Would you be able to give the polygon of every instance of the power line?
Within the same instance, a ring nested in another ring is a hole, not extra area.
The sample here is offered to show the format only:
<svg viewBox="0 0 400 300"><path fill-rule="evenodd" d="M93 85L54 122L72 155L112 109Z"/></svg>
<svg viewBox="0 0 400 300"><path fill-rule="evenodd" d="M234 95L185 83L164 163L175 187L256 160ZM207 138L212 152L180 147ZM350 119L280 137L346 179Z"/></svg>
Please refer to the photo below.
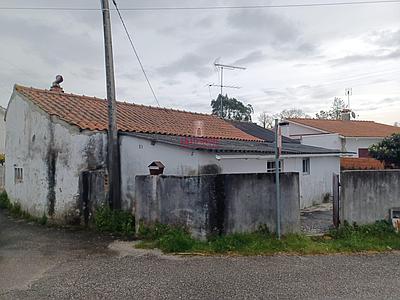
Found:
<svg viewBox="0 0 400 300"><path fill-rule="evenodd" d="M256 5L237 5L209 6L187 7L180 6L162 7L130 7L118 9L121 11L147 11L190 10L215 10L238 9L251 9L274 8L291 8L314 7L348 6L353 5L357 5L380 4L400 3L400 0L382 0L378 1L355 1L341 2L319 3L300 4L296 4ZM40 10L63 11L98 11L101 9L95 8L88 8L66 7L0 7L0 10ZM115 10L119 11L117 8Z"/></svg>
<svg viewBox="0 0 400 300"><path fill-rule="evenodd" d="M151 91L158 106L160 106L159 102L152 86L149 80L147 75L140 58L137 51L135 47L132 39L127 28L120 12L118 8L117 4L115 0L112 0L113 3L118 14L120 19L128 38L135 55L138 61L145 78Z"/></svg>

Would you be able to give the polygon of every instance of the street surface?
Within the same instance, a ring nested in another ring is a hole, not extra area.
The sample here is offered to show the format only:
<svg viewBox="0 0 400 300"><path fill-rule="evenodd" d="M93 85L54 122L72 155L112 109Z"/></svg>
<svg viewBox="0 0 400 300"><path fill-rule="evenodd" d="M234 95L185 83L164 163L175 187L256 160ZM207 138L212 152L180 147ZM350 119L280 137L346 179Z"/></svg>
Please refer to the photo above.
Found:
<svg viewBox="0 0 400 300"><path fill-rule="evenodd" d="M400 253L358 255L305 256L231 257L193 257L165 256L156 251L134 250L131 242L121 242L89 232L50 228L11 219L0 211L0 299L249 299L399 299L400 281Z"/></svg>

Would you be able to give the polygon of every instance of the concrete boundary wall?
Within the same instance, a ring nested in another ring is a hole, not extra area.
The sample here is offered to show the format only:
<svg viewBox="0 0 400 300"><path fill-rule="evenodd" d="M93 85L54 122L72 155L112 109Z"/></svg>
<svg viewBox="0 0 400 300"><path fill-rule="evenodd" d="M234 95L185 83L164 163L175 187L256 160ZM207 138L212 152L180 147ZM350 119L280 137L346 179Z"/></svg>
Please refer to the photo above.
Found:
<svg viewBox="0 0 400 300"><path fill-rule="evenodd" d="M228 234L236 232L249 232L254 231L261 225L267 225L271 231L275 231L276 223L275 183L274 174L267 174L226 174L194 176L136 176L135 213L138 230L141 223L148 225L157 222L165 224L177 224L187 226L195 237L202 238L215 234ZM281 204L282 218L282 233L299 232L300 217L299 204L299 180L298 173L281 173L281 186L282 200Z"/></svg>
<svg viewBox="0 0 400 300"><path fill-rule="evenodd" d="M388 219L390 208L400 207L400 170L372 170L370 171L347 171L341 172L341 198L340 202L341 208L341 221L355 222L359 224L365 224L372 223L378 220Z"/></svg>

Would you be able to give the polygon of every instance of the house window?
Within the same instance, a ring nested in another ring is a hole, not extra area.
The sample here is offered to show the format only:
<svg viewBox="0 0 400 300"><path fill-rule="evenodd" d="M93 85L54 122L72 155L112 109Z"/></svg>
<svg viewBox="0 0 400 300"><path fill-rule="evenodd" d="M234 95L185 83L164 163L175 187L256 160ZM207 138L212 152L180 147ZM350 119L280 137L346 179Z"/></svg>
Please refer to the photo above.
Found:
<svg viewBox="0 0 400 300"><path fill-rule="evenodd" d="M15 167L14 170L14 175L15 183L22 183L23 181L23 168L17 167Z"/></svg>
<svg viewBox="0 0 400 300"><path fill-rule="evenodd" d="M361 158L366 158L371 157L369 153L369 152L368 148L359 148L358 151L358 157Z"/></svg>
<svg viewBox="0 0 400 300"><path fill-rule="evenodd" d="M302 163L302 173L305 174L310 174L310 158L303 158Z"/></svg>
<svg viewBox="0 0 400 300"><path fill-rule="evenodd" d="M267 161L267 173L274 173L275 171L275 161ZM283 162L281 159L279 162L279 172L282 172L283 166Z"/></svg>

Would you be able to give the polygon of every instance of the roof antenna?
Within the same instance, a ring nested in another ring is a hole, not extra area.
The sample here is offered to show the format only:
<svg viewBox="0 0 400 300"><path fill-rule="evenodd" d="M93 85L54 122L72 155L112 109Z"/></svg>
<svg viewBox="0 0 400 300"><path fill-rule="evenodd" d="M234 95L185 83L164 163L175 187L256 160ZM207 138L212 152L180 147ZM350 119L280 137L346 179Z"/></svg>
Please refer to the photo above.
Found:
<svg viewBox="0 0 400 300"><path fill-rule="evenodd" d="M220 117L223 118L223 89L224 87L231 88L238 88L240 87L232 86L224 86L223 83L223 73L224 69L229 70L233 70L237 69L242 70L246 70L246 68L244 67L229 65L222 64L218 62L219 60L220 59L216 59L214 63L214 65L215 67L220 69L220 86L219 84L220 89L221 101L220 109L221 109L220 113Z"/></svg>

